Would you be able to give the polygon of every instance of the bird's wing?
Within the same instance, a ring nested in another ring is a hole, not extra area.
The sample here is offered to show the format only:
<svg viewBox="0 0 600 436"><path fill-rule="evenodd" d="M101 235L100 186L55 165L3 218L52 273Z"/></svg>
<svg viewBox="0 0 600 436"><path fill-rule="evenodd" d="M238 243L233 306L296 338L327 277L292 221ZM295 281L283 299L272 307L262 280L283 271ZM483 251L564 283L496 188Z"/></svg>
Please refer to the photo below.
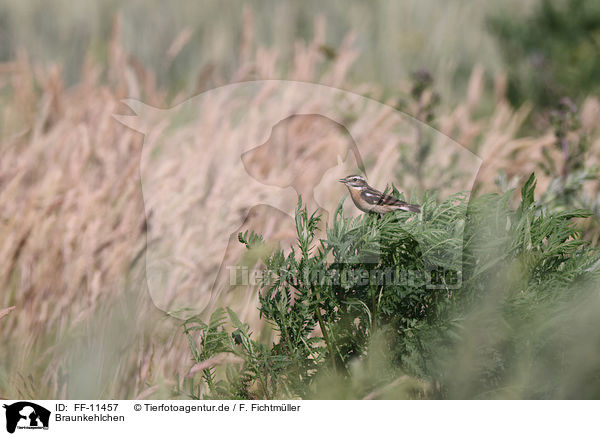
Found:
<svg viewBox="0 0 600 436"><path fill-rule="evenodd" d="M361 197L367 202L372 205L380 205L399 206L403 206L408 204L396 198L382 193L372 188L366 188L361 193Z"/></svg>

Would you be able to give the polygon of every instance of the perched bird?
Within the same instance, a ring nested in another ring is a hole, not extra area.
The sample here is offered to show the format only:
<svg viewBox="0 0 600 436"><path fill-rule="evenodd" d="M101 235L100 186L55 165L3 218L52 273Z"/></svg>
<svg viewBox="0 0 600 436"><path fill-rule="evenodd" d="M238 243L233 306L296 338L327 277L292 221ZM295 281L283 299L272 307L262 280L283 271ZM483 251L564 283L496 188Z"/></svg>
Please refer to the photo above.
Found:
<svg viewBox="0 0 600 436"><path fill-rule="evenodd" d="M420 213L420 205L409 204L394 197L385 194L371 187L363 177L358 175L351 175L338 181L345 184L349 191L352 199L357 208L364 212L375 212L382 215L394 210L401 210Z"/></svg>

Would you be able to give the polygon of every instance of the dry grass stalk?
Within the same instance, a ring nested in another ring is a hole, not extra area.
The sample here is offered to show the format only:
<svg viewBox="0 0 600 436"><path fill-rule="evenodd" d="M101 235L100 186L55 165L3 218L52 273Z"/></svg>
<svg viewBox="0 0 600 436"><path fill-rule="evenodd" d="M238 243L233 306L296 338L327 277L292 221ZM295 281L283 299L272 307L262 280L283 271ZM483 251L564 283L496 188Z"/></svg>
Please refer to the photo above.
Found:
<svg viewBox="0 0 600 436"><path fill-rule="evenodd" d="M137 97L157 107L167 107L166 91L157 88L153 73L124 51L119 41L120 23L116 20L109 50L108 83L101 80L103 69L89 60L83 68L79 85L64 90L59 67L35 68L22 51L15 60L0 66L1 81L11 89L10 97L1 97L0 170L0 256L5 260L0 266L2 320L0 346L4 351L0 363L8 377L0 382L0 397L63 398L73 397L140 398L171 395L176 375L189 373L189 351L178 321L167 317L153 305L145 287L143 264L147 236L169 224L170 244L162 248L174 251L179 267L166 283L166 298L202 296L210 289L223 258L217 247L223 232L241 213L264 200L241 180L228 177L243 170L241 157L247 145L258 145L263 114L246 107L249 118L257 123L249 138L242 138L230 119L225 118L242 100L213 101L210 110L164 134L168 124L154 125L145 139L111 117L126 109L118 103L125 97ZM542 149L554 139L549 134L534 138L518 138L518 131L531 107L512 110L503 99L502 77L497 79L495 108L489 117L479 118L474 115L483 97L483 71L475 69L465 103L439 116L440 130L485 159L474 188L480 191L494 190L494 178L500 168L517 177L530 173ZM336 204L345 192L333 182L336 175L323 172L322 158L346 146L348 138L337 131L324 129L308 117L287 124L289 146L278 155L248 157L248 166L275 183L289 169L301 173L300 185L312 184L317 204ZM395 121L392 110L375 105L351 112L347 122L365 160L372 184L381 188L396 179L401 145L414 146L414 130ZM350 34L331 60L322 51L326 23L319 17L313 42L297 44L290 79L309 81L378 95L373 85L349 86L346 78L357 53ZM278 49L252 46L252 21L249 13L245 14L243 61L234 78L241 80L279 77ZM268 207L255 207L244 224L272 240L289 241L293 235L290 217ZM252 287L230 291L221 284L215 304L230 304L257 333L262 328ZM592 136L592 157L600 156L598 101L590 97L583 106L583 125ZM143 153L162 151L161 158L147 162L153 196L142 198L139 170ZM438 152L431 157L424 187L439 188L439 168L447 164L448 156ZM304 109L318 113L325 103L318 94L303 100ZM224 260L235 264L244 250L231 239ZM171 59L188 43L189 35L183 31L170 47ZM200 88L227 81L213 77L208 69L197 82ZM274 89L265 84L256 95L256 105L269 99ZM147 223L144 207L166 211ZM228 155L238 159L210 159L219 155L224 144L232 145ZM468 188L475 175L469 173L458 183ZM17 305L20 316L5 316ZM170 200L173 190L181 193L176 202ZM33 376L36 386L26 381Z"/></svg>

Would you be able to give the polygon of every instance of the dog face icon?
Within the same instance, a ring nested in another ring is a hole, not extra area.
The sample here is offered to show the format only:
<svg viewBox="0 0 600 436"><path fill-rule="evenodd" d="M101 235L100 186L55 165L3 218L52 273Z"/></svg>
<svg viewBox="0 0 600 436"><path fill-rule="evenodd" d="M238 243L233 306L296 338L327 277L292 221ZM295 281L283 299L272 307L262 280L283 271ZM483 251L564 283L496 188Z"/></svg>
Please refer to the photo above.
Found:
<svg viewBox="0 0 600 436"><path fill-rule="evenodd" d="M315 200L315 191L322 181L324 175L342 162L347 163L349 167L364 173L365 169L361 154L353 138L344 126L322 115L310 114L306 115L293 115L277 123L272 129L271 134L266 142L242 154L241 158L246 172L263 185L285 188L291 187L310 207L318 204Z"/></svg>
<svg viewBox="0 0 600 436"><path fill-rule="evenodd" d="M45 428L49 428L50 411L34 403L22 401L24 402L17 402L10 405L4 405L6 418L6 428L9 433L14 433L17 427Z"/></svg>
<svg viewBox="0 0 600 436"><path fill-rule="evenodd" d="M398 183L397 174L404 174L401 188L408 195L416 189L438 188L442 194L470 190L481 163L479 158L444 135L392 107L354 93L318 84L273 80L233 84L210 90L169 109L157 109L134 100L123 101L137 114L133 116L115 115L117 120L145 135L140 164L141 185L147 221L146 277L149 293L157 307L172 314L185 307L199 313L208 308L230 285L228 267L237 263L243 251L235 236L246 227L255 230L269 240L280 241L294 236L293 212L300 196L310 210L319 210L326 221L348 193L338 180L350 174L364 174L373 186L382 188L391 183ZM403 161L403 151L413 143L416 126L426 132L432 151L443 157L422 172L430 178L420 181ZM471 183L462 181L435 185L442 179L434 175L445 170L438 165L446 159L458 162L462 170L472 175ZM347 200L343 206L345 213L356 216L361 213Z"/></svg>

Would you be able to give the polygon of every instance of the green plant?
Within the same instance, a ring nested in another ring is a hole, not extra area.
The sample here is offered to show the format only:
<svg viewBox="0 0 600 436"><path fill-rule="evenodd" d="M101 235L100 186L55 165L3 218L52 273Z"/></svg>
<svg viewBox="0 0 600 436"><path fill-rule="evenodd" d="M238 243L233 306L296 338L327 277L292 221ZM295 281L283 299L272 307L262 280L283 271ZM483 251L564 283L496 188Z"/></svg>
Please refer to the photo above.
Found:
<svg viewBox="0 0 600 436"><path fill-rule="evenodd" d="M559 100L555 107L548 112L548 120L553 130L555 140L553 144L542 148L542 155L537 165L549 183L540 197L540 203L544 208L556 212L563 212L575 209L582 209L588 211L590 216L582 227L584 238L591 241L593 246L597 246L600 235L600 196L597 195L595 186L598 178L598 167L595 163L594 152L590 148L592 141L589 130L582 127L578 108L571 99L566 97ZM510 187L505 172L500 172L496 180L496 184L500 190L505 191Z"/></svg>
<svg viewBox="0 0 600 436"><path fill-rule="evenodd" d="M560 159L555 159L548 150L544 149L544 160L540 163L544 172L554 179L542 198L542 202L550 207L559 208L563 210L575 207L583 208L593 211L597 199L585 199L584 194L584 182L596 180L598 171L597 166L586 164L590 144L588 136L585 132L581 131L577 108L569 98L564 98L559 101L558 107L550 112L550 120L554 128L555 138L555 148L560 154Z"/></svg>
<svg viewBox="0 0 600 436"><path fill-rule="evenodd" d="M508 209L510 194L485 196L472 203L465 239L464 287L470 303L461 310L461 332L459 338L442 352L432 353L443 387L443 396L451 398L596 398L600 393L597 370L600 359L594 332L599 327L595 314L600 307L597 292L600 268L599 253L581 238L581 232L575 225L572 219L588 216L588 212L582 210L552 211L534 199L535 180L532 174L522 189L522 201L516 211Z"/></svg>
<svg viewBox="0 0 600 436"><path fill-rule="evenodd" d="M397 102L396 109L408 111L416 120L413 124L415 133L415 147L411 144L399 144L400 154L400 161L402 170L397 172L396 176L401 183L406 173L413 174L419 185L419 190L424 191L425 174L427 170L427 162L431 155L433 143L436 131L434 129L435 111L439 106L441 99L440 94L434 89L434 77L427 69L418 69L411 74L412 85L409 96ZM450 177L454 172L451 164L445 173Z"/></svg>
<svg viewBox="0 0 600 436"><path fill-rule="evenodd" d="M541 197L540 202L553 211L565 211L578 208L588 211L590 216L586 221L583 227L583 234L585 238L591 240L596 246L600 235L600 198L596 195L590 194L594 189L587 189L598 179L598 165L588 163L591 159L589 134L582 128L576 105L569 98L562 98L555 110L550 111L550 120L554 128L555 139L554 150L543 149L544 159L539 163L546 175L552 178L551 183Z"/></svg>
<svg viewBox="0 0 600 436"><path fill-rule="evenodd" d="M578 0L555 1L551 0L543 0L529 17L515 17L513 11L491 17L488 21L491 32L496 36L507 62L509 77L508 97L513 104L519 105L526 100L530 100L542 107L551 107L561 96L570 95L579 98L587 94L600 92L597 78L600 74L600 4L594 1Z"/></svg>
<svg viewBox="0 0 600 436"><path fill-rule="evenodd" d="M399 211L382 216L366 214L356 218L344 218L340 203L324 240L315 240L320 218L303 208L300 199L296 211L297 246L287 254L279 249L263 257L264 269L259 291L259 312L275 329L279 337L271 344L260 343L231 310L227 310L234 333L227 333L224 311L218 310L207 325L195 317L184 323L195 363L201 367L207 393L196 392L193 396L228 398L337 397L350 398L372 397L374 392L400 397L494 397L520 374L523 357L540 358L539 352L549 353L540 363L559 359L548 347L556 324L540 325L540 315L551 312L564 317L588 288L597 282L600 255L582 240L571 219L588 215L585 211L548 212L534 200L535 180L533 174L522 189L522 202L516 211L509 208L510 194L481 196L468 204L466 195L460 194L440 203L432 195L422 198L423 213L420 217ZM532 388L525 380L521 388L525 396L557 397L563 369L558 368L556 381ZM217 365L205 364L222 352L237 356L240 362L230 365L218 381ZM238 236L249 250L260 250L265 243L259 235L247 232ZM199 330L199 348L193 338L193 330ZM478 336L481 332L490 333L483 340ZM470 358L463 362L463 353Z"/></svg>

